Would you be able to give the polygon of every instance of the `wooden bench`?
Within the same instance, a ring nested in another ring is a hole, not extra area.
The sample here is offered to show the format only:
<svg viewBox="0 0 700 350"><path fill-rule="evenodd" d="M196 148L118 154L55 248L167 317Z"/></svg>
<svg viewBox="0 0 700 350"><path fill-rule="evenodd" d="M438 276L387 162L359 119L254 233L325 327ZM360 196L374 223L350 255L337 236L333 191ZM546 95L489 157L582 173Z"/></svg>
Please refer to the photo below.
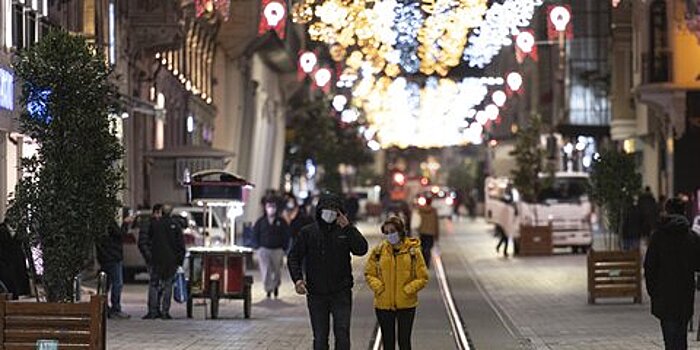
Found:
<svg viewBox="0 0 700 350"><path fill-rule="evenodd" d="M102 350L106 348L105 333L105 297L99 295L91 296L90 301L81 303L54 303L9 301L9 295L4 294L0 296L0 350L32 350L36 349L37 340L57 340L59 344L59 349L81 349Z"/></svg>
<svg viewBox="0 0 700 350"><path fill-rule="evenodd" d="M597 298L608 298L629 297L633 298L634 303L642 303L642 295L641 257L639 251L601 251L603 252L590 251L588 257L588 290L589 294L588 301L591 304L595 303Z"/></svg>

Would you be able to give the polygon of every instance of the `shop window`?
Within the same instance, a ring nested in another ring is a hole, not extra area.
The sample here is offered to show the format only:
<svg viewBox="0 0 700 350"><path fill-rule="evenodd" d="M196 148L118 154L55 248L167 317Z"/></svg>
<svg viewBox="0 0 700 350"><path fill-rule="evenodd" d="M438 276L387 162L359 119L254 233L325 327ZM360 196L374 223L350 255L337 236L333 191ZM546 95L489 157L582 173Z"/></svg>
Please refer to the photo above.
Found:
<svg viewBox="0 0 700 350"><path fill-rule="evenodd" d="M660 82L667 82L670 77L670 56L668 30L668 24L666 2L663 0L655 0L650 6L650 25L649 38L650 42L647 71L647 82L651 83Z"/></svg>

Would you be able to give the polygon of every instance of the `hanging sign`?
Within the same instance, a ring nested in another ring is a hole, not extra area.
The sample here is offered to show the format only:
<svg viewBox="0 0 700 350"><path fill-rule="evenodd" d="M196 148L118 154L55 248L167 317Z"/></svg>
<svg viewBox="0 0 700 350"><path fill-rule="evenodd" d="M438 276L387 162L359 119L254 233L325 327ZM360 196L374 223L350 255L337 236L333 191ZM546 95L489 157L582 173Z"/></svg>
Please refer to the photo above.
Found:
<svg viewBox="0 0 700 350"><path fill-rule="evenodd" d="M4 69L0 68L0 108L10 110L14 110L14 79L12 73Z"/></svg>

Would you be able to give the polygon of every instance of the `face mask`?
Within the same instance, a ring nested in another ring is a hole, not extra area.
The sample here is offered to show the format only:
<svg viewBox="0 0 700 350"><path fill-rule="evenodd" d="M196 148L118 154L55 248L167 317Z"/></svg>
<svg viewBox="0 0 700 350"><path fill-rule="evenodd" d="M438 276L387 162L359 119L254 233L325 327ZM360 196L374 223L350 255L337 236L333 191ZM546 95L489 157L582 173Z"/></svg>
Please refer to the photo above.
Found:
<svg viewBox="0 0 700 350"><path fill-rule="evenodd" d="M321 216L322 220L329 224L330 224L336 221L337 217L337 212L333 210L323 209L321 212Z"/></svg>
<svg viewBox="0 0 700 350"><path fill-rule="evenodd" d="M266 210L267 215L270 216L274 216L276 213L276 208L267 207Z"/></svg>
<svg viewBox="0 0 700 350"><path fill-rule="evenodd" d="M395 245L399 243L400 241L400 236L398 232L392 232L387 234L387 240L388 240L390 244Z"/></svg>
<svg viewBox="0 0 700 350"><path fill-rule="evenodd" d="M287 209L292 210L296 207L294 202L288 202L286 206Z"/></svg>

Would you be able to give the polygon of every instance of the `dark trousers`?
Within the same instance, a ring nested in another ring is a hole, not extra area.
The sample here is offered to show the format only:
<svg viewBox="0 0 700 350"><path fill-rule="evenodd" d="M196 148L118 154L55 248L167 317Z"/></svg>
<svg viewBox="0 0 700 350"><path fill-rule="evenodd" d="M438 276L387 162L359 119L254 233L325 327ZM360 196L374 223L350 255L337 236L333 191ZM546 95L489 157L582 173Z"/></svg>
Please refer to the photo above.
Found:
<svg viewBox="0 0 700 350"><path fill-rule="evenodd" d="M687 350L687 338L688 320L674 319L662 319L661 322L662 333L666 350Z"/></svg>
<svg viewBox="0 0 700 350"><path fill-rule="evenodd" d="M504 256L508 256L508 251L509 239L507 235L503 232L501 232L503 231L499 232L500 239L498 243L496 248L497 252L499 252L502 245L504 245Z"/></svg>
<svg viewBox="0 0 700 350"><path fill-rule="evenodd" d="M333 331L335 339L335 350L350 350L350 327L352 303L352 291L348 289L329 295L307 295L307 301L314 338L313 345L313 350L325 350L329 349L328 339L330 328L330 318L332 315L333 321Z"/></svg>
<svg viewBox="0 0 700 350"><path fill-rule="evenodd" d="M121 261L116 263L102 266L102 270L106 273L107 277L107 287L110 291L110 306L108 310L109 313L116 313L122 311L121 306L121 295L123 287L123 266Z"/></svg>
<svg viewBox="0 0 700 350"><path fill-rule="evenodd" d="M431 258L431 251L434 244L434 236L432 235L422 234L421 232L420 236L422 251L422 252L426 265L427 268L430 268Z"/></svg>
<svg viewBox="0 0 700 350"><path fill-rule="evenodd" d="M171 304L174 276L166 277L164 278L153 271L151 267L148 296L148 313L154 315L161 315L168 314Z"/></svg>
<svg viewBox="0 0 700 350"><path fill-rule="evenodd" d="M410 308L408 309L401 309L396 311L375 309L377 318L381 329L383 349L386 350L394 350L396 343L396 325L398 322L398 342L400 350L411 350L411 334L416 308Z"/></svg>

